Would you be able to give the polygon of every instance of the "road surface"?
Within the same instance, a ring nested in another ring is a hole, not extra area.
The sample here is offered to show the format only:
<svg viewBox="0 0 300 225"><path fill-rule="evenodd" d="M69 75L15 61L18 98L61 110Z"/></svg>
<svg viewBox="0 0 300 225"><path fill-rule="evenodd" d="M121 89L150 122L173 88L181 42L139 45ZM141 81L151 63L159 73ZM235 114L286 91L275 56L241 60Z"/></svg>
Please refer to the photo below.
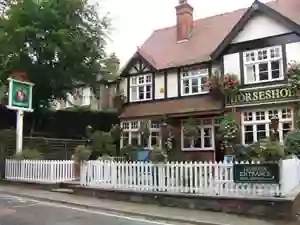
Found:
<svg viewBox="0 0 300 225"><path fill-rule="evenodd" d="M22 198L0 193L0 225L168 225L184 225L182 224L172 224L164 222L154 221L147 220L143 218L135 218L122 215L114 214L93 210L66 206L58 204L36 201Z"/></svg>

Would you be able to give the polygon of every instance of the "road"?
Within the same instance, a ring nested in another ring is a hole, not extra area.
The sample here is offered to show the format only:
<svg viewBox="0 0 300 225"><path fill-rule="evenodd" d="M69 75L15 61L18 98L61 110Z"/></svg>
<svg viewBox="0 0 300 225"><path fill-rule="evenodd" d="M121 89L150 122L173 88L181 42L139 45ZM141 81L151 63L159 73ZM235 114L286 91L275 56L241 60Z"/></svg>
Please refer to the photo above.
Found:
<svg viewBox="0 0 300 225"><path fill-rule="evenodd" d="M150 221L143 218L138 218L128 217L123 215L111 214L104 212L72 207L58 204L36 201L22 198L0 193L0 225L167 225L181 225L179 224L173 224L156 221Z"/></svg>

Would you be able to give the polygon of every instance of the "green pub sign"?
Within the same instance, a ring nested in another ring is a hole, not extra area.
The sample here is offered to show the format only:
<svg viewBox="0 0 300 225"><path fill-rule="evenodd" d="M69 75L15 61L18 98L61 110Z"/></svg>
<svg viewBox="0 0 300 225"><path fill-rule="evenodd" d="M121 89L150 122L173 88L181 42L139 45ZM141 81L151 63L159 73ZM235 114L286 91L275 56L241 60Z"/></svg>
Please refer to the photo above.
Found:
<svg viewBox="0 0 300 225"><path fill-rule="evenodd" d="M241 93L233 97L228 97L226 104L229 105L240 105L270 101L277 100L284 100L295 99L295 93L292 92L289 88L284 86L285 87L280 86L282 87L273 87L268 89L258 90L249 90L241 91Z"/></svg>
<svg viewBox="0 0 300 225"><path fill-rule="evenodd" d="M237 183L250 183L269 184L278 184L279 182L279 165L276 163L272 164L265 163L267 164L235 164L233 168L234 178L234 182Z"/></svg>
<svg viewBox="0 0 300 225"><path fill-rule="evenodd" d="M33 84L29 82L26 82L13 79L9 78L9 101L8 108L15 110L30 111L32 111L32 92Z"/></svg>

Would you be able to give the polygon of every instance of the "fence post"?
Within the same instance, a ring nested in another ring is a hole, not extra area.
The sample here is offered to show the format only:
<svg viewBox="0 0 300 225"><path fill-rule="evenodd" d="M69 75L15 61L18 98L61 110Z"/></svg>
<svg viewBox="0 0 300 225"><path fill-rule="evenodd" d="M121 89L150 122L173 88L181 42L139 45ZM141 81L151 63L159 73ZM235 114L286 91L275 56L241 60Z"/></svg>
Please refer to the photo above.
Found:
<svg viewBox="0 0 300 225"><path fill-rule="evenodd" d="M48 161L49 164L50 162L50 180L51 184L53 182L55 182L55 167L54 169L55 166L53 162L54 161ZM47 164L47 161L46 162Z"/></svg>
<svg viewBox="0 0 300 225"><path fill-rule="evenodd" d="M279 163L279 194L278 192L279 196L280 196L284 195L286 191L285 188L286 190L286 185L284 180L285 178L285 172L283 160L280 160Z"/></svg>

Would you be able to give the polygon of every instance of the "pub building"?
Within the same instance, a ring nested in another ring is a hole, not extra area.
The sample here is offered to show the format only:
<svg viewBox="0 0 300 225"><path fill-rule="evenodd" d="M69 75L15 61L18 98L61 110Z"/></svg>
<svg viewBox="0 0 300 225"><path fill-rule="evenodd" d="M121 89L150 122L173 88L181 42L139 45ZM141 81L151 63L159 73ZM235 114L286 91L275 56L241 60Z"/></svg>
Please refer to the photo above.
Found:
<svg viewBox="0 0 300 225"><path fill-rule="evenodd" d="M263 138L269 137L271 129L271 125L272 119L276 118L278 121L278 139L282 142L286 134L293 129L295 121L294 122L295 115L294 117L297 99L296 95L288 88L282 84L282 86L268 87L260 87L250 90L243 90L242 93L234 97L234 99L228 99L226 103L226 108L236 107L236 118L239 122L241 127L241 140L242 144L252 144Z"/></svg>
<svg viewBox="0 0 300 225"><path fill-rule="evenodd" d="M218 129L221 117L230 112L232 107L236 107L236 119L241 125L241 144L250 144L269 136L271 118L278 118L278 134L280 142L294 126L294 119L295 105L299 99L286 87L287 79L286 75L288 64L293 61L300 61L300 0L277 0L266 3L255 1L250 7L205 18L195 19L193 15L194 9L187 0L179 0L174 12L175 26L155 30L147 40L138 49L121 71L122 82L120 86L126 99L125 106L120 116L120 122L123 129L121 141L121 147L132 145L140 145L142 140L140 132L142 121L147 121L150 131L149 137L143 144L145 148L151 149L157 145L161 145L161 124L162 118L168 118L168 123L172 128L172 132L175 142L172 152L176 160L224 160L224 153L220 147ZM237 76L242 86L241 94L231 99L216 98L210 93L205 84L212 74L233 74ZM192 138L187 138L184 131L188 117L196 120L199 131L198 137Z"/></svg>

